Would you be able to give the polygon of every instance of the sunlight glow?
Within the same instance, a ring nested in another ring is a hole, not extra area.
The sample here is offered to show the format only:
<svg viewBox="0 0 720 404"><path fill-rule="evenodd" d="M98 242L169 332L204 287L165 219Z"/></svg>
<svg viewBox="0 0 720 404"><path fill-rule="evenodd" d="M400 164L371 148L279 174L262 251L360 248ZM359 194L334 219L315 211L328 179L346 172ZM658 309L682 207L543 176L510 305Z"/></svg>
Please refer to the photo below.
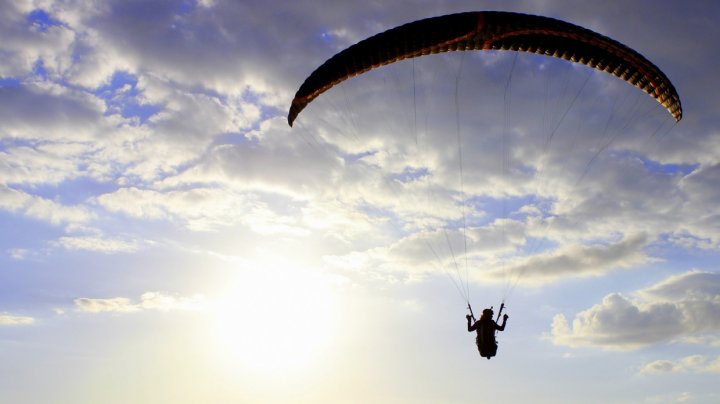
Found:
<svg viewBox="0 0 720 404"><path fill-rule="evenodd" d="M214 311L217 337L220 342L219 348L239 366L255 371L290 371L307 366L325 351L334 334L333 296L328 281L317 272L299 268L290 263L277 261L242 271L232 285L228 285L225 295L218 303Z"/></svg>

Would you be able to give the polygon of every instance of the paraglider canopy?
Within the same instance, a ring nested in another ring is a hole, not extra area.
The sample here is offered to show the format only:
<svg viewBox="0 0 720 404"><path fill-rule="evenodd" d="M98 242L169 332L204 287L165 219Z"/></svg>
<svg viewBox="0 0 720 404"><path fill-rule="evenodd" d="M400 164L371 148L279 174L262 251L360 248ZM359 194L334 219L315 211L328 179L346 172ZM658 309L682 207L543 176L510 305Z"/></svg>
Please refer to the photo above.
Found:
<svg viewBox="0 0 720 404"><path fill-rule="evenodd" d="M667 77L658 67L634 50L612 39L582 27L551 18L510 12L479 11L454 14L419 20L389 30L366 39L338 53L317 68L305 81L296 93L288 112L288 122L291 127L299 113L314 99L333 86L351 77L381 66L405 59L449 51L488 50L504 50L530 52L568 60L607 72L641 89L654 98L679 122L682 117L682 109L679 97L674 87Z"/></svg>

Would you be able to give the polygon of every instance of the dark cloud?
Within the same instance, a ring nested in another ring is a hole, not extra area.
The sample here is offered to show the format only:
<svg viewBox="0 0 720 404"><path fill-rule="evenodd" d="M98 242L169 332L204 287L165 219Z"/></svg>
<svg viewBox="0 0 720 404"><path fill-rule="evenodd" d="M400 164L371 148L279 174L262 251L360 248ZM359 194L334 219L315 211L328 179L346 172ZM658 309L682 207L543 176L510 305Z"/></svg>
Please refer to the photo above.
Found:
<svg viewBox="0 0 720 404"><path fill-rule="evenodd" d="M50 85L41 86L0 87L0 131L5 137L9 137L34 140L64 140L87 141L93 137L95 130L103 126L103 109L101 104L89 96Z"/></svg>

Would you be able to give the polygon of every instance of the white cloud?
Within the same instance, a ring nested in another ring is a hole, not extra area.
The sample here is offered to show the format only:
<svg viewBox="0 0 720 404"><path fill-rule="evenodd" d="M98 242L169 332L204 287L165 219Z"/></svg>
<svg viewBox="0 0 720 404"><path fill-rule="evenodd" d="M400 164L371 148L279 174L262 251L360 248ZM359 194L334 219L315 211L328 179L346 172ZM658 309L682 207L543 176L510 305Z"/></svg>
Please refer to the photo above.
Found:
<svg viewBox="0 0 720 404"><path fill-rule="evenodd" d="M36 147L16 147L0 153L0 174L5 184L18 184L29 185L50 184L54 185L73 178L81 174L78 170L78 162L75 157L86 151L87 146L79 146L82 150L78 150L69 144L64 144L60 150L54 151L47 145Z"/></svg>
<svg viewBox="0 0 720 404"><path fill-rule="evenodd" d="M326 262L338 268L362 269L369 272L382 271L411 274L445 271L453 271L455 266L465 267L465 258L469 260L469 272L467 281L484 283L491 282L506 282L513 280L528 286L535 286L575 277L597 277L618 269L625 269L646 263L651 259L642 251L648 241L645 234L637 234L615 242L586 246L579 244L572 244L553 249L548 252L527 256L504 258L505 254L511 254L518 248L526 244L523 223L511 220L498 220L484 227L452 230L438 230L431 232L418 232L402 238L392 245L372 248L363 252L355 251L344 256L326 256Z"/></svg>
<svg viewBox="0 0 720 404"><path fill-rule="evenodd" d="M79 311L92 313L109 312L124 313L148 310L171 311L178 310L196 310L202 307L204 299L202 296L198 295L190 297L181 297L175 296L162 292L146 292L141 295L139 301L134 301L129 298L124 297L106 298L78 298L74 300L74 304Z"/></svg>
<svg viewBox="0 0 720 404"><path fill-rule="evenodd" d="M156 200L161 199L162 195L156 191L148 190L142 190L134 188L122 188L112 193L104 194L97 198L98 203L105 208L113 212L121 212L132 217L138 217L146 219L156 219L163 218L167 216L166 212Z"/></svg>
<svg viewBox="0 0 720 404"><path fill-rule="evenodd" d="M196 295L191 297L177 297L161 292L147 292L141 295L139 305L144 310L158 310L162 311L181 310L196 310L202 307L204 301L204 297L200 295Z"/></svg>
<svg viewBox="0 0 720 404"><path fill-rule="evenodd" d="M687 356L676 361L668 360L657 360L646 364L641 367L640 373L645 375L668 373L711 373L720 374L720 356L714 359L699 355Z"/></svg>
<svg viewBox="0 0 720 404"><path fill-rule="evenodd" d="M17 248L8 250L8 254L12 259L17 260L23 260L28 257L29 252L30 251L26 249Z"/></svg>
<svg viewBox="0 0 720 404"><path fill-rule="evenodd" d="M164 191L144 190L133 188L123 188L115 192L103 195L97 198L97 202L103 207L111 211L146 220L165 220L178 221L193 230L201 231L216 230L239 224L245 225L259 234L289 234L302 236L308 233L297 217L291 213L299 208L291 202L287 205L277 208L270 197L267 203L262 197L252 194L237 192L227 188L198 187L186 190ZM282 201L286 199L278 196L276 200Z"/></svg>
<svg viewBox="0 0 720 404"><path fill-rule="evenodd" d="M423 232L416 232L401 238L388 245L386 241L376 236L365 241L369 244L381 244L363 251L353 251L344 255L329 255L324 257L326 263L337 269L356 271L360 270L374 276L395 276L413 279L428 273L448 271L453 272L458 263L464 267L466 253L470 260L477 261L488 260L496 254L508 253L524 241L521 224L511 220L499 220L485 227L477 228L470 228L465 231L461 229L441 229ZM490 267L497 263L493 262L483 264ZM353 245L360 246L361 242L357 241ZM477 271L471 270L471 275Z"/></svg>
<svg viewBox="0 0 720 404"><path fill-rule="evenodd" d="M619 268L630 268L649 262L649 258L642 249L648 245L647 234L634 234L616 242L598 245L567 244L549 252L516 259L504 264L501 268L491 271L487 275L494 278L502 278L508 276L519 279L522 283L533 284L546 283L570 277L578 277L601 276Z"/></svg>
<svg viewBox="0 0 720 404"><path fill-rule="evenodd" d="M135 303L133 303L129 298L119 297L114 298L99 299L93 298L78 298L74 300L74 304L80 311L93 313L106 312L131 312L140 310Z"/></svg>
<svg viewBox="0 0 720 404"><path fill-rule="evenodd" d="M682 341L687 338L720 332L720 274L713 272L692 271L673 276L647 288L635 292L633 299L614 292L606 296L601 303L576 314L571 325L563 314L559 314L554 317L552 327L552 339L555 344L576 347L590 346L608 349L628 350L658 343L673 341ZM664 361L654 365L659 368L671 366Z"/></svg>
<svg viewBox="0 0 720 404"><path fill-rule="evenodd" d="M93 217L92 213L83 207L67 206L54 201L36 196L30 195L24 192L0 184L0 209L7 210L13 212L19 212L29 217L46 221L55 224L85 222L89 220Z"/></svg>
<svg viewBox="0 0 720 404"><path fill-rule="evenodd" d="M240 144L227 144L214 147L192 168L174 177L166 179L158 185L171 187L186 184L223 182L246 190L262 190L287 194L304 198L309 198L326 192L331 187L337 191L342 179L344 164L337 154L337 150L328 145L311 146L304 142L302 134L292 134L282 118L273 118L262 123L259 129L247 133L242 139Z"/></svg>
<svg viewBox="0 0 720 404"><path fill-rule="evenodd" d="M140 244L136 241L130 241L94 236L65 236L57 239L57 244L68 250L74 251L79 250L100 252L108 254L117 253L131 253L140 250Z"/></svg>
<svg viewBox="0 0 720 404"><path fill-rule="evenodd" d="M712 300L720 296L720 274L713 272L705 272L697 270L693 270L688 272L672 276L656 284L637 292L648 300L658 300L677 301L690 298L699 299Z"/></svg>
<svg viewBox="0 0 720 404"><path fill-rule="evenodd" d="M691 335L687 336L684 336L681 340L682 343L692 345L699 345L712 347L716 348L720 348L720 335Z"/></svg>
<svg viewBox="0 0 720 404"><path fill-rule="evenodd" d="M0 326L9 326L24 325L28 325L32 324L36 321L33 317L12 315L7 313L0 313Z"/></svg>

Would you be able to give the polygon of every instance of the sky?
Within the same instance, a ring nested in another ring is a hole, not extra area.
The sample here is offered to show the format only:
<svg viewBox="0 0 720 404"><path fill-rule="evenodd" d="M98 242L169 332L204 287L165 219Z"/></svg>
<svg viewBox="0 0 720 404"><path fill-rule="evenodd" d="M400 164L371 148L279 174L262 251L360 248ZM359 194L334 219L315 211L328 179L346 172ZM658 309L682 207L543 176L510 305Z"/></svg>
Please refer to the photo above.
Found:
<svg viewBox="0 0 720 404"><path fill-rule="evenodd" d="M17 403L368 403L524 403L708 403L720 401L720 157L718 52L720 5L705 1L387 1L136 1L13 0L0 2L0 315L0 402ZM514 11L558 18L612 37L646 56L670 78L682 99L684 116L678 124L654 99L611 75L549 57L508 52L454 52L395 63L348 80L321 95L302 112L291 129L286 122L290 102L305 78L327 58L364 38L417 19L465 11ZM469 300L475 312L505 303L509 319L494 359L480 358L465 320Z"/></svg>

